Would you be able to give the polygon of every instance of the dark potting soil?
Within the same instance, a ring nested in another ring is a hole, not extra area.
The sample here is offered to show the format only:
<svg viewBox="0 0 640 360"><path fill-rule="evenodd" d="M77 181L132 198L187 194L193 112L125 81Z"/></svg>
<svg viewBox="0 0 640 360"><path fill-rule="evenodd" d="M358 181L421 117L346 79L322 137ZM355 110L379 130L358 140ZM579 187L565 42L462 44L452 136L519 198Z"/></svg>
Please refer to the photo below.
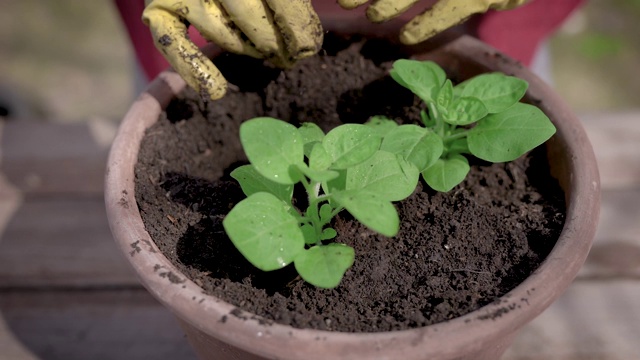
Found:
<svg viewBox="0 0 640 360"><path fill-rule="evenodd" d="M204 102L192 90L186 90L181 98L173 101L157 123L146 132L136 169L136 199L147 230L160 249L183 273L209 293L245 310L276 322L296 327L352 332L373 332L406 329L437 323L460 316L492 302L512 289L533 272L554 246L563 226L565 209L563 193L546 168L546 157L543 147L522 158L506 164L492 164L475 161L465 182L447 193L438 193L421 184L411 197L395 204L401 218L401 230L395 238L375 234L343 212L335 219L336 241L355 247L355 262L338 287L330 290L315 288L299 278L292 266L269 273L258 271L240 255L225 234L221 223L225 215L244 195L228 173L245 159L238 138L238 128L243 121L258 116L271 116L297 124L308 121L316 122L326 131L342 122L363 122L373 115L383 114L402 122L419 122L420 102L386 75L391 64L387 60L400 55L386 48L384 58L371 58L371 49L382 44L370 42L353 45L330 35L320 56L303 61L292 70L282 71L265 66L259 61L228 55L217 58L216 62L232 85L227 96L216 102Z"/></svg>

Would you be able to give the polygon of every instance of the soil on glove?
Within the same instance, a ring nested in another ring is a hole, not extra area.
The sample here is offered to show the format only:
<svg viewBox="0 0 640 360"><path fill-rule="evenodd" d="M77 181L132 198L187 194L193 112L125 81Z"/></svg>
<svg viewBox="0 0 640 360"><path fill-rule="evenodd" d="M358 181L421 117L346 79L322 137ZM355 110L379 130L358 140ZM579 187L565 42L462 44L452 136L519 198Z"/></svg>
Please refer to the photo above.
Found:
<svg viewBox="0 0 640 360"><path fill-rule="evenodd" d="M228 211L245 196L228 173L245 160L238 137L238 128L243 121L259 116L269 116L289 121L295 125L308 121L317 123L326 131L342 123L361 123L374 115L386 115L403 123L418 123L422 103L387 75L391 59L403 56L388 45L381 56L372 56L372 49L380 49L383 44L375 41L352 43L347 39L329 35L320 55L303 61L293 69L283 71L269 67L256 60L229 55L220 56L215 61L232 85L227 96L216 102L203 101L192 90L186 90L179 99L173 101L157 123L146 132L136 169L136 199L147 230L162 252L188 277L210 294L266 319L295 327L352 332L374 332L407 329L437 323L463 315L492 302L515 287L534 271L552 249L562 229L565 213L564 195L546 168L546 155L543 147L513 162L502 164L490 164L475 160L466 181L447 193L434 192L422 182L411 197L395 204L401 218L401 229L396 237L390 238L375 234L343 212L335 220L333 226L339 234L335 241L355 247L356 261L336 289L318 289L299 279L292 265L274 272L261 272L244 260L225 234L222 221Z"/></svg>

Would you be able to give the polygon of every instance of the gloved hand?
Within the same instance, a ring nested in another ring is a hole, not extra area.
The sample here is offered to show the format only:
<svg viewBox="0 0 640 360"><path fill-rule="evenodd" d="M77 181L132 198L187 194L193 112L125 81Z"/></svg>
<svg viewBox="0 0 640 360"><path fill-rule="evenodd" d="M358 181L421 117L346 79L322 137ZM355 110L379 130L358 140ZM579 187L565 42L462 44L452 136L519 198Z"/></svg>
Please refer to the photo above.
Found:
<svg viewBox="0 0 640 360"><path fill-rule="evenodd" d="M417 44L447 29L463 22L474 14L483 13L490 9L501 10L511 9L523 4L529 0L440 0L430 9L414 18L401 29L400 36L401 42L408 45ZM420 0L375 0L367 9L366 14L370 21L378 23L389 20L403 13ZM366 4L369 0L337 0L343 8L350 9Z"/></svg>
<svg viewBox="0 0 640 360"><path fill-rule="evenodd" d="M145 0L147 5L143 13L143 21L149 26L156 46L164 55L175 70L184 78L188 85L197 90L203 98L219 99L226 93L227 83L223 76L215 66L188 38L187 29L190 23L201 33L203 37L230 52L247 55L257 58L266 58L279 67L289 67L297 60L316 54L322 45L323 31L319 19L308 0Z"/></svg>

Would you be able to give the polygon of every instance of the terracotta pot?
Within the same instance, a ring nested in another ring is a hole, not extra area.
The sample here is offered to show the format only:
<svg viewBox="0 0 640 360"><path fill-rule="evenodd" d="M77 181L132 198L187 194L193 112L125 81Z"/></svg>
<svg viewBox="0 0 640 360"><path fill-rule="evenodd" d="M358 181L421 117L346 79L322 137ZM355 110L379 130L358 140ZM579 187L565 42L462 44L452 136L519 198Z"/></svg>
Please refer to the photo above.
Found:
<svg viewBox="0 0 640 360"><path fill-rule="evenodd" d="M236 316L226 316L236 307L215 297L203 294L203 290L177 270L158 249L146 231L136 205L134 189L134 170L140 143L146 129L156 121L162 110L186 84L173 72L163 72L135 102L127 113L112 147L107 169L105 199L110 226L116 242L130 261L145 287L177 316L192 345L201 359L258 359L325 360L330 359L359 360L382 359L474 359L498 359L510 344L519 329L546 309L568 286L585 260L593 239L599 213L599 177L592 148L580 123L570 110L551 89L524 67L474 39L462 37L416 57L434 59L442 64L460 80L482 72L501 71L527 80L530 86L526 99L539 105L557 127L557 134L547 143L551 173L558 179L566 195L567 210L565 226L554 248L538 270L517 287L495 302L466 315L449 321L411 330L375 333L347 333L297 329L279 324L266 324L248 313L243 320ZM133 243L139 244L141 251L130 256ZM351 25L342 23L342 31L348 31ZM160 276L157 270L160 265L165 276ZM379 35L383 33L380 28L374 28Z"/></svg>

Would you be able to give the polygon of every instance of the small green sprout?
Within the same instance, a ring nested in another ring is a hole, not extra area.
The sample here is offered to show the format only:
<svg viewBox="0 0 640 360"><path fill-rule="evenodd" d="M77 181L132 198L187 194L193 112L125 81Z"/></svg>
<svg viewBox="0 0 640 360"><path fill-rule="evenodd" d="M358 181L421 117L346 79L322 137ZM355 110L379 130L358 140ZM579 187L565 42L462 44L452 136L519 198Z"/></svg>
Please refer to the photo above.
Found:
<svg viewBox="0 0 640 360"><path fill-rule="evenodd" d="M372 230L389 237L395 236L399 229L399 217L391 201L400 201L413 193L419 178L419 170L401 156L381 149L382 137L369 126L358 124L343 124L325 134L316 124L306 123L299 128L283 121L271 118L255 118L243 123L240 128L240 140L250 164L235 169L230 175L239 182L247 198L238 203L224 219L223 225L231 241L249 262L263 271L277 270L293 263L298 273L306 281L320 288L334 288L339 284L345 272L352 266L354 259L354 248L331 241L337 236L336 230L330 227L331 219L344 209L356 219ZM306 191L307 201L293 201L294 185L300 183ZM293 205L305 203L307 209L299 210Z"/></svg>
<svg viewBox="0 0 640 360"><path fill-rule="evenodd" d="M381 150L402 156L420 172L428 185L438 191L447 192L463 181L471 168L465 154L470 154L488 162L501 162L512 161L546 141L555 133L556 129L546 115L537 107L519 102L526 92L528 85L526 81L499 73L490 73L477 76L454 86L446 77L445 71L432 61L399 60L394 63L390 74L397 83L410 90L426 103L428 110L421 113L422 121L425 127L414 125L398 125L395 121L379 116L373 117L367 124L383 137Z"/></svg>

